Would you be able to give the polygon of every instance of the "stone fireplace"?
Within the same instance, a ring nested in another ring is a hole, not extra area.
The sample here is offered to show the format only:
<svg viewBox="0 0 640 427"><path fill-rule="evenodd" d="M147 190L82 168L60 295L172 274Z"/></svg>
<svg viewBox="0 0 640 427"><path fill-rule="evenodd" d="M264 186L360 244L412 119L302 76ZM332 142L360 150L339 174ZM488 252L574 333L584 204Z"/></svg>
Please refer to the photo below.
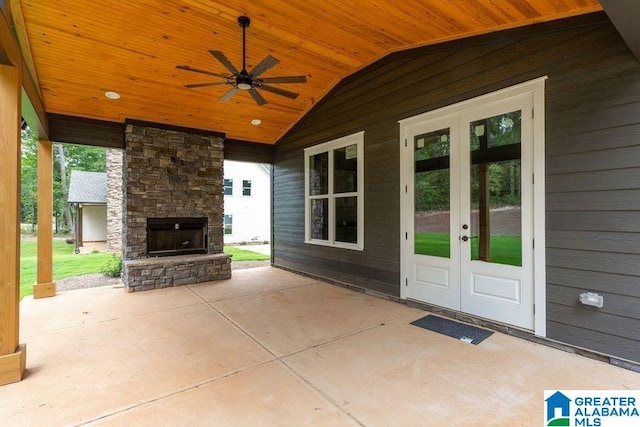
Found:
<svg viewBox="0 0 640 427"><path fill-rule="evenodd" d="M155 124L128 121L125 128L125 137L123 225L123 268L122 279L128 291L144 290L230 278L231 273L229 256L222 253L223 243L223 197L222 193L223 175L223 136L213 133L197 133Z"/></svg>

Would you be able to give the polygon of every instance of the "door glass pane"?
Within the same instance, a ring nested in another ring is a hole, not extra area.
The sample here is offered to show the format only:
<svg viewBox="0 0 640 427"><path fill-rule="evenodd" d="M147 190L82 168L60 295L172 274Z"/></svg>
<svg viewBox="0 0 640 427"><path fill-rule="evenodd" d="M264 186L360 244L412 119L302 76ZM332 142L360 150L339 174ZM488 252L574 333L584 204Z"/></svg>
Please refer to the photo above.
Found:
<svg viewBox="0 0 640 427"><path fill-rule="evenodd" d="M335 210L336 220L335 233L336 231L335 239L336 241L349 243L357 243L357 197L340 197L335 199Z"/></svg>
<svg viewBox="0 0 640 427"><path fill-rule="evenodd" d="M414 142L414 253L418 254L450 258L450 131L448 128L416 136Z"/></svg>
<svg viewBox="0 0 640 427"><path fill-rule="evenodd" d="M323 152L309 157L309 195L321 195L328 194L328 152Z"/></svg>
<svg viewBox="0 0 640 427"><path fill-rule="evenodd" d="M470 124L471 152L471 259L488 262L518 266L522 266L521 185L521 111L517 111L473 122Z"/></svg>
<svg viewBox="0 0 640 427"><path fill-rule="evenodd" d="M357 192L357 144L337 149L333 151L334 155L334 193L340 193Z"/></svg>
<svg viewBox="0 0 640 427"><path fill-rule="evenodd" d="M311 239L328 240L328 201L327 197L322 199L315 199L311 200Z"/></svg>

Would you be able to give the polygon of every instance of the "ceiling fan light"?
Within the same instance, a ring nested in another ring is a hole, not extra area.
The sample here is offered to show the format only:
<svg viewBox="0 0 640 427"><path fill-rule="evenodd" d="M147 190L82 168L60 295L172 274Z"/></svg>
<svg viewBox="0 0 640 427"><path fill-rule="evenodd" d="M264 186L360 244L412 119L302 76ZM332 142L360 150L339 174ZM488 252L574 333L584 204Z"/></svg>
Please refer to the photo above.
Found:
<svg viewBox="0 0 640 427"><path fill-rule="evenodd" d="M241 82L237 84L237 88L239 89L246 90L253 88L252 87L250 83L242 82Z"/></svg>

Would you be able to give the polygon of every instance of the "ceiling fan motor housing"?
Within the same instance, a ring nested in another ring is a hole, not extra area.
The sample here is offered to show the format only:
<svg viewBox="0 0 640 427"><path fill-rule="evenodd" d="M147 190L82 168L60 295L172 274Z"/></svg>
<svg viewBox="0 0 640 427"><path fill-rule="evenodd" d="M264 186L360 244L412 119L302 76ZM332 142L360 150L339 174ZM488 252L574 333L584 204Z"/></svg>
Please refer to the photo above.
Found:
<svg viewBox="0 0 640 427"><path fill-rule="evenodd" d="M240 89L247 90L252 88L253 86L253 82L250 76L246 74L242 73L241 73L237 75L236 80L236 87Z"/></svg>
<svg viewBox="0 0 640 427"><path fill-rule="evenodd" d="M249 27L250 23L250 18L247 16L239 16L237 20L239 24L242 28L245 28Z"/></svg>

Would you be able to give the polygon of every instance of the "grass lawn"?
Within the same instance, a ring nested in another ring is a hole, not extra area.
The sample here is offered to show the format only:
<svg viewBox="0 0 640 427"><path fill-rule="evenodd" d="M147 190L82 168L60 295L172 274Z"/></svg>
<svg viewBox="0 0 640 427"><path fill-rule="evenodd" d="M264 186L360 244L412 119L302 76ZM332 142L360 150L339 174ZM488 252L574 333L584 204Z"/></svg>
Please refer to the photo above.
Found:
<svg viewBox="0 0 640 427"><path fill-rule="evenodd" d="M492 236L490 244L491 262L496 263L518 266L522 266L521 241L521 236ZM450 238L448 234L440 233L416 233L415 238L415 253L419 254L443 257L449 257L450 251ZM472 259L478 259L478 239L472 239Z"/></svg>
<svg viewBox="0 0 640 427"><path fill-rule="evenodd" d="M74 254L75 245L71 244L67 244L63 239L53 239L53 275L54 281L63 278L87 274L100 273L101 268L106 264L111 257L108 253ZM20 292L21 298L28 295L31 295L33 291L32 286L36 282L37 270L37 240L21 240L20 263Z"/></svg>
<svg viewBox="0 0 640 427"><path fill-rule="evenodd" d="M75 245L68 244L62 239L55 238L53 242L53 275L54 281L68 277L72 277L87 274L93 274L100 273L102 268L112 258L111 254L105 253L74 254ZM21 240L20 263L20 299L33 293L32 285L36 282L37 270L37 240ZM224 246L224 252L233 255L233 261L248 261L269 260L270 256L231 246Z"/></svg>
<svg viewBox="0 0 640 427"><path fill-rule="evenodd" d="M269 260L270 256L251 251L247 249L241 249L236 246L224 246L223 252L232 255L232 261L256 261Z"/></svg>

